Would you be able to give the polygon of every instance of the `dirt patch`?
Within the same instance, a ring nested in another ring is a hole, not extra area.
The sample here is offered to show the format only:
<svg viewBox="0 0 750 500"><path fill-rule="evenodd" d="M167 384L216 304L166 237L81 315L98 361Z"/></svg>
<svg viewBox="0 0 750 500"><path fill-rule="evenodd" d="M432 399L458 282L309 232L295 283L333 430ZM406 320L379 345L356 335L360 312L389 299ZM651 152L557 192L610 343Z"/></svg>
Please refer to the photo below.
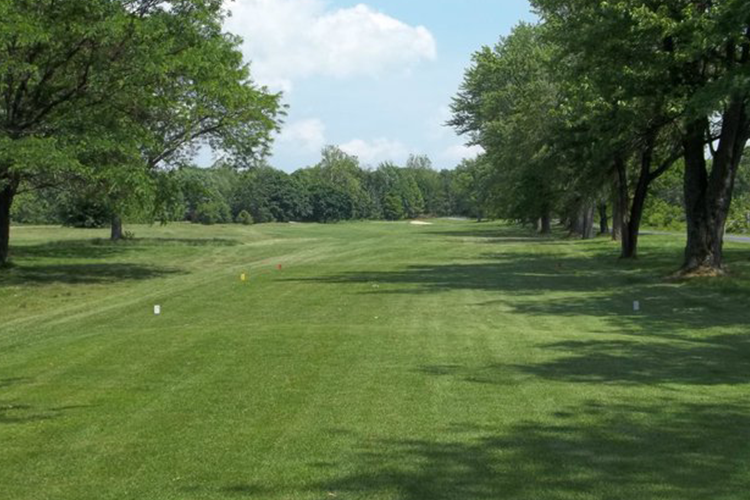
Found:
<svg viewBox="0 0 750 500"><path fill-rule="evenodd" d="M681 270L670 277L673 280L678 280L698 278L711 278L724 277L728 275L727 269L719 269L707 266L700 267L688 270Z"/></svg>

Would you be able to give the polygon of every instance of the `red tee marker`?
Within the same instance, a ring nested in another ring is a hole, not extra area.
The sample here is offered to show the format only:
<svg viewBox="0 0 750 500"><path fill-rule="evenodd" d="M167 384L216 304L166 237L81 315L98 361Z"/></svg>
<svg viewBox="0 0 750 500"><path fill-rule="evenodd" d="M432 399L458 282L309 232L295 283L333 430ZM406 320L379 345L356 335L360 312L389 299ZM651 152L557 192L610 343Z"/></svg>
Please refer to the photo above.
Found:
<svg viewBox="0 0 750 500"><path fill-rule="evenodd" d="M282 264L278 264L277 267L277 268L280 272L282 269Z"/></svg>

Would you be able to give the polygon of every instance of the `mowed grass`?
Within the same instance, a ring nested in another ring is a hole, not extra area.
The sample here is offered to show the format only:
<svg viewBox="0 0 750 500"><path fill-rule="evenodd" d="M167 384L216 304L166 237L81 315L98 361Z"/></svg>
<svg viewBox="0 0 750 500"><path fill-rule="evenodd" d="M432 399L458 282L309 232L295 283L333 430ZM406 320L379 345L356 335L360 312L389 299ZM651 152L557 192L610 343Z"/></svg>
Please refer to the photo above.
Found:
<svg viewBox="0 0 750 500"><path fill-rule="evenodd" d="M425 228L402 223L204 227L181 225L132 228L140 239L115 245L101 240L107 232L45 228L13 228L15 267L0 276L0 499L388 499L392 500L503 499L664 499L668 500L747 499L750 486L750 245L728 244L732 278L681 283L666 279L679 263L683 241L671 237L645 236L639 262L618 262L616 245L604 239L589 242L538 238L526 231L498 224L439 221ZM153 305L162 305L162 316L153 316ZM635 299L642 303L642 312L632 312Z"/></svg>

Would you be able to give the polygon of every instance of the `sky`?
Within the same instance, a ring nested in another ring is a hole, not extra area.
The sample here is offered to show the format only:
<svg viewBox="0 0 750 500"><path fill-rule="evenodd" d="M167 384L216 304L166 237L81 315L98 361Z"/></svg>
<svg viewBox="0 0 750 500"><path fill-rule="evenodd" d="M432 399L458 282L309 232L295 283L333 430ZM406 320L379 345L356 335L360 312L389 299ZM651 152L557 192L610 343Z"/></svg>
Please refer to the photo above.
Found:
<svg viewBox="0 0 750 500"><path fill-rule="evenodd" d="M280 135L276 138L270 164L288 172L318 163L323 146L335 145L358 157L363 165L374 166L386 160L403 165L410 154L424 154L430 157L436 169L453 168L463 159L475 156L478 149L464 146L465 140L443 125L449 117L451 98L457 93L472 54L484 45L493 45L518 22L535 20L527 0L367 0L363 3L337 0L227 0L227 8L233 13L226 23L226 30L244 38L242 49L255 82L283 93L283 102L289 106ZM210 155L203 153L198 162L210 163Z"/></svg>

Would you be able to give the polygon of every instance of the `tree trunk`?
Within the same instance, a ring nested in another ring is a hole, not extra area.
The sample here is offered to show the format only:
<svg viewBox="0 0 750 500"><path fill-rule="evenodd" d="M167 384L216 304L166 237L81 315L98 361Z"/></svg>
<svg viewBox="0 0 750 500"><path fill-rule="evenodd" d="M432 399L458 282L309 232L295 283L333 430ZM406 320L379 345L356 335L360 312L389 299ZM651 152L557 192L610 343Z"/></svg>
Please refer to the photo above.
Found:
<svg viewBox="0 0 750 500"><path fill-rule="evenodd" d="M649 144L644 150L641 157L641 170L631 204L629 217L624 229L627 236L623 237L622 258L631 259L637 258L637 254L639 233L649 186L651 182L651 166L653 150L653 144Z"/></svg>
<svg viewBox="0 0 750 500"><path fill-rule="evenodd" d="M702 268L710 268L714 266L715 260L713 252L714 248L713 235L710 229L711 223L708 208L707 192L708 180L707 166L704 149L705 145L705 128L708 123L704 120L690 124L687 128L687 132L684 141L685 157L684 191L687 226L687 242L683 267L683 272L693 272Z"/></svg>
<svg viewBox="0 0 750 500"><path fill-rule="evenodd" d="M601 202L599 205L600 230L601 235L609 234L610 231L609 226L608 208L606 202Z"/></svg>
<svg viewBox="0 0 750 500"><path fill-rule="evenodd" d="M723 257L723 242L726 222L731 203L737 173L745 145L750 135L750 124L743 98L734 96L722 118L722 128L718 146L709 175L705 155L705 134L708 120L704 119L693 122L688 126L684 140L685 154L685 171L684 186L686 209L688 238L682 272L686 274L720 274L724 272Z"/></svg>
<svg viewBox="0 0 750 500"><path fill-rule="evenodd" d="M622 237L623 219L622 212L619 206L619 196L616 192L613 196L612 205L613 205L612 214L612 241L620 241Z"/></svg>
<svg viewBox="0 0 750 500"><path fill-rule="evenodd" d="M541 234L546 235L551 234L552 230L551 225L552 223L551 218L551 214L546 210L544 214L541 218Z"/></svg>
<svg viewBox="0 0 750 500"><path fill-rule="evenodd" d="M584 227L585 223L583 215L583 208L578 208L571 214L570 229L570 234L575 235L582 236L584 233Z"/></svg>
<svg viewBox="0 0 750 500"><path fill-rule="evenodd" d="M9 249L11 217L10 212L17 187L12 180L10 183L0 191L0 267L5 266L8 262L10 255Z"/></svg>
<svg viewBox="0 0 750 500"><path fill-rule="evenodd" d="M111 223L111 235L110 237L111 241L120 241L123 237L123 226L121 218L117 215L113 215Z"/></svg>
<svg viewBox="0 0 750 500"><path fill-rule="evenodd" d="M652 181L660 175L663 171L655 173L651 171L656 140L656 132L652 131L647 138L640 155L640 170L637 183L630 206L628 218L624 223L622 238L622 249L621 258L628 259L637 259L639 232L649 187ZM624 164L618 165L618 175L620 179L620 197L627 196L626 172ZM627 205L623 209L623 213L627 209Z"/></svg>
<svg viewBox="0 0 750 500"><path fill-rule="evenodd" d="M629 234L626 230L627 222L627 216L629 204L629 194L627 174L627 164L623 158L619 157L615 159L616 178L615 207L615 217L614 222L615 230L613 231L615 238L620 241L623 249L630 247Z"/></svg>
<svg viewBox="0 0 750 500"><path fill-rule="evenodd" d="M591 239L595 237L595 233L594 226L596 209L594 203L585 204L582 210L582 234L581 232L582 239Z"/></svg>

